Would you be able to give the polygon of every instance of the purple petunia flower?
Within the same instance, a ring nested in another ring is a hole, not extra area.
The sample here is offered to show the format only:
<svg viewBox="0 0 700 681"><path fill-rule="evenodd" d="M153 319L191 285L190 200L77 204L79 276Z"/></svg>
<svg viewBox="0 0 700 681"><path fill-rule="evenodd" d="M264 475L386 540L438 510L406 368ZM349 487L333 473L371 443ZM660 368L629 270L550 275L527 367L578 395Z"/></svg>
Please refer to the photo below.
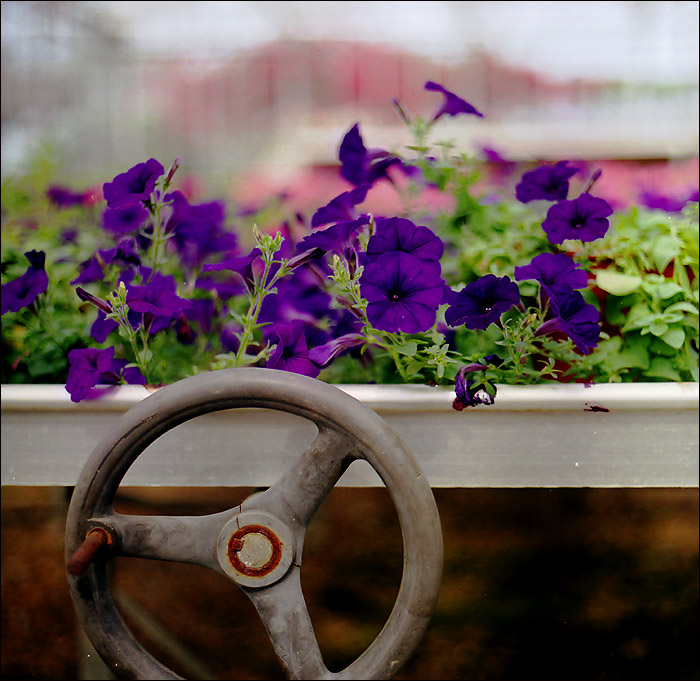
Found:
<svg viewBox="0 0 700 681"><path fill-rule="evenodd" d="M368 150L365 146L359 131L359 127L356 123L346 134L341 144L339 152L339 159L341 163L341 175L357 187L366 184L370 185L375 181L381 178L388 178L387 171L392 165L401 164L401 160L388 152L380 149Z"/></svg>
<svg viewBox="0 0 700 681"><path fill-rule="evenodd" d="M155 188L156 181L165 173L164 167L156 159L152 158L147 161L136 165L124 173L117 175L113 181L103 185L103 195L109 207L113 208L128 205L126 204L148 201Z"/></svg>
<svg viewBox="0 0 700 681"><path fill-rule="evenodd" d="M529 265L523 266L516 266L514 270L515 279L519 281L528 280L537 280L545 289L549 289L552 285L565 283L576 289L586 288L588 280L587 273L566 254L559 254L543 253L534 257Z"/></svg>
<svg viewBox="0 0 700 681"><path fill-rule="evenodd" d="M85 204L85 193L74 192L72 189L60 186L50 186L46 193L51 202L56 206L62 208Z"/></svg>
<svg viewBox="0 0 700 681"><path fill-rule="evenodd" d="M239 335L242 331L242 327L235 322L229 322L223 326L219 335L222 352L228 353L231 352L236 353L240 346L240 337Z"/></svg>
<svg viewBox="0 0 700 681"><path fill-rule="evenodd" d="M567 165L568 161L561 161L552 166L543 166L523 174L521 181L516 187L516 200L525 203L535 200L560 201L567 198L569 187L569 179L581 169Z"/></svg>
<svg viewBox="0 0 700 681"><path fill-rule="evenodd" d="M609 226L608 218L614 211L604 199L585 193L572 200L562 200L549 208L546 219L542 222L542 227L551 243L559 244L568 239L576 239L586 243L602 237L606 234Z"/></svg>
<svg viewBox="0 0 700 681"><path fill-rule="evenodd" d="M171 240L179 253L182 262L192 267L197 267L209 256L216 253L236 251L237 239L234 233L226 231L223 227L225 208L222 202L216 201L195 205L191 205L180 191L176 191L166 196L166 200L171 200L173 211L166 224L165 231L173 235Z"/></svg>
<svg viewBox="0 0 700 681"><path fill-rule="evenodd" d="M157 273L146 285L129 287L127 293L127 300L130 310L151 315L155 317L161 317L170 318L190 306L190 302L177 296L176 291L177 285L174 277Z"/></svg>
<svg viewBox="0 0 700 681"><path fill-rule="evenodd" d="M367 184L362 184L352 190L341 193L327 204L316 211L313 216L311 222L311 227L317 227L334 222L351 221L359 217L357 212L355 206L362 203L365 199L371 185Z"/></svg>
<svg viewBox="0 0 700 681"><path fill-rule="evenodd" d="M674 196L670 196L646 190L643 190L639 195L639 200L640 204L652 210L658 210L671 213L680 212L688 201L698 201L698 191L696 190L685 197Z"/></svg>
<svg viewBox="0 0 700 681"><path fill-rule="evenodd" d="M424 90L440 92L444 95L444 102L433 117L432 120L434 122L444 115L454 116L462 113L475 115L483 118L483 114L466 101L435 82L429 81L425 83Z"/></svg>
<svg viewBox="0 0 700 681"><path fill-rule="evenodd" d="M101 343L105 342L109 335L119 327L119 324L115 321L111 319L107 319L103 310L102 309L98 309L97 317L90 330L90 335L97 343Z"/></svg>
<svg viewBox="0 0 700 681"><path fill-rule="evenodd" d="M0 313L15 312L32 304L38 296L47 290L49 281L45 268L45 252L33 250L24 254L30 264L26 271L19 277L1 286L1 292Z"/></svg>
<svg viewBox="0 0 700 681"><path fill-rule="evenodd" d="M121 240L115 248L99 251L106 263L113 264L111 263L120 262L126 265L140 266L141 262L141 258L135 249L137 244L133 238L126 238Z"/></svg>
<svg viewBox="0 0 700 681"><path fill-rule="evenodd" d="M460 292L446 291L445 300L449 305L445 313L445 320L452 327L463 325L468 329L478 329L485 330L490 324L499 322L502 314L519 303L519 290L517 285L506 276L499 278L492 274L488 274L464 287Z"/></svg>
<svg viewBox="0 0 700 681"><path fill-rule="evenodd" d="M141 264L141 258L135 250L135 240L128 238L122 240L116 247L109 249L101 249L90 259L80 264L80 275L71 281L71 285L92 283L104 279L105 275L105 266L114 263L121 263L128 265L137 266Z"/></svg>
<svg viewBox="0 0 700 681"><path fill-rule="evenodd" d="M517 167L517 163L504 158L496 149L489 147L482 147L481 151L487 161L492 167L495 172L495 176L500 180L503 180L513 173Z"/></svg>
<svg viewBox="0 0 700 681"><path fill-rule="evenodd" d="M290 322L294 320L303 321L306 325L307 340L314 345L325 343L328 338L328 334L319 328L319 320L332 314L331 305L332 298L319 284L318 277L307 268L302 268L294 271L292 276L279 281L276 285L277 291L266 296L262 305L259 316L259 323Z"/></svg>
<svg viewBox="0 0 700 681"><path fill-rule="evenodd" d="M368 216L363 216L352 221L341 222L314 233L301 240L297 245L298 251L306 251L317 248L325 252L333 252L348 259L350 254L357 249L358 245L357 235L361 228L370 221Z"/></svg>
<svg viewBox="0 0 700 681"><path fill-rule="evenodd" d="M105 277L104 262L97 254L85 262L81 263L79 267L80 271L78 276L70 282L71 285L86 284L101 280Z"/></svg>
<svg viewBox="0 0 700 681"><path fill-rule="evenodd" d="M227 300L242 293L243 289L237 277L231 277L220 281L211 277L206 277L198 276L196 283L195 288L203 290L210 291L213 296L223 301Z"/></svg>
<svg viewBox="0 0 700 681"><path fill-rule="evenodd" d="M222 262L214 264L206 264L202 266L202 272L227 270L234 272L241 276L248 290L252 291L255 282L254 278L253 265L259 258L262 251L258 248L253 248L250 253L244 256L238 256L230 258Z"/></svg>
<svg viewBox="0 0 700 681"><path fill-rule="evenodd" d="M317 377L321 370L309 357L309 352L305 335L305 325L300 319L289 322L284 322L271 325L265 336L272 342L277 344L267 363L268 368L284 370L312 377Z"/></svg>
<svg viewBox="0 0 700 681"><path fill-rule="evenodd" d="M141 204L137 203L133 203L122 206L111 208L106 208L102 217L103 228L115 236L120 237L132 232L139 230L150 216L149 211Z"/></svg>
<svg viewBox="0 0 700 681"><path fill-rule="evenodd" d="M402 251L383 254L366 266L360 278L360 294L368 301L367 316L371 324L377 329L392 332L416 333L429 330L435 322L437 310L442 300L444 281L440 275L440 265L436 262L423 261Z"/></svg>
<svg viewBox="0 0 700 681"><path fill-rule="evenodd" d="M118 384L123 380L131 384L145 384L145 379L138 370L132 367L126 368L127 360L114 359L114 347L109 347L104 349L74 349L69 352L68 357L70 367L66 383L66 390L70 393L72 402L78 402L90 396L95 386L99 384Z"/></svg>
<svg viewBox="0 0 700 681"><path fill-rule="evenodd" d="M534 336L540 336L557 331L565 333L574 343L580 352L588 355L591 349L597 347L600 332L599 313L595 306L584 302L583 297L579 291L574 291L568 284L555 284L550 291L550 303L555 317L547 321L537 329Z"/></svg>
<svg viewBox="0 0 700 681"><path fill-rule="evenodd" d="M404 218L390 218L376 217L376 232L369 240L366 253L370 260L375 260L383 254L388 252L397 251L404 252L426 261L439 261L444 251L444 246L441 240L428 228L424 226L417 226L409 220Z"/></svg>

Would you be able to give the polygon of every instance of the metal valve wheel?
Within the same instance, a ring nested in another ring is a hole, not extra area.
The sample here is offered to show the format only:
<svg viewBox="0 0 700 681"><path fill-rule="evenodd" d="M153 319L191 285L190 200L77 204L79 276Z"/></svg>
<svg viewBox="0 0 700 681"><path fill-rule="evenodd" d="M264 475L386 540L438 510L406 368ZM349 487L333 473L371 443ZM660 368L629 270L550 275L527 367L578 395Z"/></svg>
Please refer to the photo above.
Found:
<svg viewBox="0 0 700 681"><path fill-rule="evenodd" d="M123 416L117 428L96 447L77 482L68 512L66 532L66 554L68 579L78 616L92 644L116 676L124 678L182 679L154 658L138 642L121 617L108 586L107 559L119 555L199 564L224 574L237 583L255 605L287 677L294 679L387 679L396 674L418 644L428 624L436 602L442 571L442 537L436 505L429 484L412 455L379 416L336 387L304 376L269 369L248 368L217 371L188 378L158 390ZM403 574L397 598L386 624L368 648L342 672L331 673L324 664L302 592L300 574L304 535L312 516L351 462L363 458L374 468L386 486L396 508L403 536L404 550ZM227 511L205 516L135 516L113 511L114 497L127 470L148 445L180 423L210 412L243 407L267 408L295 414L313 422L319 430L314 441L272 487Z"/></svg>

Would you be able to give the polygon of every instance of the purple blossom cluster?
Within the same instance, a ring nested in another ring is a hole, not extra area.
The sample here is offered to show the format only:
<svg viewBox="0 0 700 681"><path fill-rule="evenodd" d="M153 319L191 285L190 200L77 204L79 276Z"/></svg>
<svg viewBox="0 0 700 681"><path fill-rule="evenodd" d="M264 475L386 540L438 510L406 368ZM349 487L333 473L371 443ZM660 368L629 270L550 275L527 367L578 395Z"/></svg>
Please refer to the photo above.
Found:
<svg viewBox="0 0 700 681"><path fill-rule="evenodd" d="M235 231L226 227L226 208L221 201L193 204L182 192L168 190L179 161L168 171L153 157L104 183L103 244L82 264L71 282L79 299L98 310L90 331L93 342L106 348L74 348L68 355L70 366L66 388L75 402L90 397L97 386L149 382L138 364L115 358L117 332L144 345L169 332L179 344L235 355L236 360L316 377L340 356L355 352L359 360L371 345L397 356L396 347L409 354L417 351L400 345L413 335L425 346L439 336L455 354L454 336L462 330L483 332L499 329L505 333L504 319L524 309L518 282L533 281L539 283L539 325L531 338L563 333L583 355L596 347L600 332L597 308L585 302L580 290L587 288L587 273L564 252L545 252L513 270L514 279L489 273L452 288L444 264L454 257L433 221L422 224L403 216L374 214L362 208L377 182L420 176L419 165L385 150L366 147L357 123L344 136L339 148L340 176L351 186L312 213L309 232L293 240L287 224L272 230L286 237L273 253L262 239L252 248L243 248ZM553 249L567 240L592 241L607 233L611 206L586 191L571 199L569 181L580 169L563 161L524 173L514 192L518 202L553 201L541 225ZM460 365L452 358L457 408L493 403L496 391L491 375L508 362L496 354ZM44 252L25 253L30 265L24 274L2 286L2 314L30 306L50 286ZM476 108L441 85L429 80L424 89L441 94L444 99L426 125L461 114L484 117ZM57 206L78 205L84 197L56 186L48 194ZM397 102L406 123L412 122ZM124 289L123 301L113 292Z"/></svg>

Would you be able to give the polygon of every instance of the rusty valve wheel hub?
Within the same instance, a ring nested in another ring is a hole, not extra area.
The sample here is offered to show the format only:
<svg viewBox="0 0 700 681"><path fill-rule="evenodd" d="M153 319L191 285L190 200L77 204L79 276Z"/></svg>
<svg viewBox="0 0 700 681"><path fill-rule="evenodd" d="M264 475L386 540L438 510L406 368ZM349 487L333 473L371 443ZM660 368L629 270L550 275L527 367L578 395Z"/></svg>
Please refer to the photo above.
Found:
<svg viewBox="0 0 700 681"><path fill-rule="evenodd" d="M292 564L295 552L295 541L292 531L271 514L258 511L248 511L237 515L223 527L217 543L217 556L221 569L239 585L251 587L261 587L270 585L282 579Z"/></svg>
<svg viewBox="0 0 700 681"><path fill-rule="evenodd" d="M75 487L66 522L66 567L73 600L82 625L95 648L118 678L181 679L145 650L124 622L110 593L107 564L114 556L131 556L197 564L219 572L237 583L255 605L278 657L289 679L389 679L397 673L419 643L435 607L442 571L442 538L438 514L430 486L411 454L378 415L336 387L307 377L270 369L249 368L222 370L188 378L159 390L126 413L115 429L96 446ZM339 673L330 672L324 664L302 592L300 575L304 536L312 516L351 462L365 459L383 480L396 507L404 541L404 569L396 602L383 629L360 657ZM181 423L210 412L251 407L289 412L313 422L318 430L315 439L273 486L227 511L203 516L142 516L117 513L113 508L114 497L129 467L151 443Z"/></svg>

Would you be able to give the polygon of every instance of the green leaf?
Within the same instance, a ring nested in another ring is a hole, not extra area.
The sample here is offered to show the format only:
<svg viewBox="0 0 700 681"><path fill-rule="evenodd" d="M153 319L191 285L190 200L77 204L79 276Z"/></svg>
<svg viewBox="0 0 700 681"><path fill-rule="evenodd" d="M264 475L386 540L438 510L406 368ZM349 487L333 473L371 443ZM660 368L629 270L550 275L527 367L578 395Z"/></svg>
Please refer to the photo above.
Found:
<svg viewBox="0 0 700 681"><path fill-rule="evenodd" d="M605 359L604 365L613 373L617 373L620 369L632 368L647 369L650 364L650 360L646 342L628 342L625 348L617 352L611 352Z"/></svg>
<svg viewBox="0 0 700 681"><path fill-rule="evenodd" d="M607 292L619 296L623 296L631 293L637 289L642 283L642 278L635 275L627 275L609 270L598 270L596 277L596 282L598 287Z"/></svg>
<svg viewBox="0 0 700 681"><path fill-rule="evenodd" d="M422 363L415 361L411 361L405 369L407 376L413 376L420 372L423 367Z"/></svg>
<svg viewBox="0 0 700 681"><path fill-rule="evenodd" d="M665 334L668 330L668 323L658 319L649 324L648 331L655 336L659 337ZM643 332L646 330L645 328Z"/></svg>
<svg viewBox="0 0 700 681"><path fill-rule="evenodd" d="M670 281L666 281L654 287L654 291L653 295L655 295L662 299L666 299L672 297L678 293L682 293L683 289L679 285L674 282Z"/></svg>
<svg viewBox="0 0 700 681"><path fill-rule="evenodd" d="M681 242L677 237L670 235L663 235L655 238L651 251L651 256L658 271L663 272L671 261L677 257L681 252Z"/></svg>
<svg viewBox="0 0 700 681"><path fill-rule="evenodd" d="M675 349L680 349L685 341L685 333L683 329L678 327L673 327L660 336L661 340L662 340Z"/></svg>
<svg viewBox="0 0 700 681"><path fill-rule="evenodd" d="M674 368L669 360L661 357L654 357L649 368L644 374L648 376L665 379L675 382L679 382L683 380Z"/></svg>
<svg viewBox="0 0 700 681"><path fill-rule="evenodd" d="M396 350L401 354L406 355L412 357L416 354L418 347L416 341L408 341L402 345L396 347Z"/></svg>
<svg viewBox="0 0 700 681"><path fill-rule="evenodd" d="M626 305L623 304L626 298L615 296L609 296L605 302L605 318L611 325L618 326L623 326L627 320L627 316L624 311Z"/></svg>
<svg viewBox="0 0 700 681"><path fill-rule="evenodd" d="M685 301L681 301L671 305L665 309L665 313L683 312L687 312L691 314L698 315L699 311L697 306Z"/></svg>

